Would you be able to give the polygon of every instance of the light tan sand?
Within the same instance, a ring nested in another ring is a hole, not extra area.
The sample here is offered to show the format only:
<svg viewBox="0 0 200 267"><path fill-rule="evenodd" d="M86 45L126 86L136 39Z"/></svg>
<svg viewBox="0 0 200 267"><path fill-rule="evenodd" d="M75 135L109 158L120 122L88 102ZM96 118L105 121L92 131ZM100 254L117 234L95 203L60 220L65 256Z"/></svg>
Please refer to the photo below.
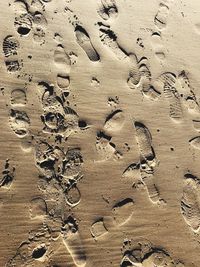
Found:
<svg viewBox="0 0 200 267"><path fill-rule="evenodd" d="M0 139L1 150L0 157L0 267L164 267L198 267L200 263L200 167L199 163L200 153L200 52L200 0L84 0L0 0L1 80L0 89L0 118L1 122Z"/></svg>

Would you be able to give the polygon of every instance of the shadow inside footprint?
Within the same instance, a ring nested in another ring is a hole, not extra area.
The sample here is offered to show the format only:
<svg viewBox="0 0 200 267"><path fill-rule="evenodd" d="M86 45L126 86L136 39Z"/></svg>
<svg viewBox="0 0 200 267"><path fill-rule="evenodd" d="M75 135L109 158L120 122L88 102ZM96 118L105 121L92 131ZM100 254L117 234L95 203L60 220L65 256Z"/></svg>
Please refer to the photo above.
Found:
<svg viewBox="0 0 200 267"><path fill-rule="evenodd" d="M90 60L94 62L101 60L99 55L92 44L90 39L89 35L84 28L79 25L78 24L75 28L75 33L77 41L77 42L85 52Z"/></svg>

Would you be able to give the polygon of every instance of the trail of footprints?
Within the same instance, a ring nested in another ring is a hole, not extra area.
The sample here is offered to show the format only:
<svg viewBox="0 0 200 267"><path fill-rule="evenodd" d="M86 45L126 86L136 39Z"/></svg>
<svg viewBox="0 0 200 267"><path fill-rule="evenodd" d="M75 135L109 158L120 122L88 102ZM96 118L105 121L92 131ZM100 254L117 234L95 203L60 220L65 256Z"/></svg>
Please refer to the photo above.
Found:
<svg viewBox="0 0 200 267"><path fill-rule="evenodd" d="M66 217L65 206L73 207L79 204L81 198L81 194L77 186L78 181L82 179L81 166L84 162L79 148L72 148L65 151L54 144L51 145L37 137L34 137L30 145L35 148L35 162L39 172L38 188L41 192L42 196L32 200L30 205L31 215L31 219L42 219L43 221L41 228L36 230L30 235L28 239L22 242L13 258L8 261L7 266L20 266L34 263L36 261L49 262L50 257L55 249L54 241L60 238L77 266L85 266L86 262L86 258L78 228L78 224L75 218L70 216ZM54 86L42 81L37 86L41 101L42 108L44 113L41 117L44 126L43 132L47 134L53 134L62 138L66 138L80 129L79 121L79 117L75 111L66 104L66 98L69 93L70 78L69 77L71 61L64 49L63 45L59 43L56 48L54 54L54 61L57 71L56 79L57 91ZM9 122L11 128L18 138L22 139L30 135L30 120L25 110L27 99L26 88L18 88L11 91L10 102L11 107L10 111ZM40 24L46 20L42 14L37 11L39 7L44 11L42 2L33 1L29 3L26 2L14 3L26 7L26 12L15 19L15 24L17 31L20 35L26 35L30 32L32 23L30 20L36 14L34 23ZM16 58L19 44L13 36L9 36L5 38L3 45L6 67L11 65L8 61L18 62ZM9 169L5 169L3 177L1 181L1 187L9 187L13 179L13 174ZM38 40L43 42L43 39L38 39L34 31L34 40ZM9 67L8 71L15 71L20 69L12 69Z"/></svg>
<svg viewBox="0 0 200 267"><path fill-rule="evenodd" d="M88 127L87 123L81 119L74 109L70 106L67 98L71 92L70 85L70 73L72 65L76 62L76 55L67 53L62 42L62 36L56 33L54 37L56 44L53 57L56 76L55 85L45 81L39 81L37 87L43 113L40 118L43 124L42 134L54 136L60 143L49 141L45 137L33 136L30 129L31 121L25 109L27 105L27 88L16 88L11 91L10 98L9 123L12 130L16 136L22 140L22 150L27 152L30 145L34 150L34 160L39 174L37 186L41 195L30 200L30 220L41 220L41 226L30 233L27 239L20 244L15 254L7 263L6 267L19 266L26 266L38 261L49 264L61 241L71 256L76 266L81 267L86 265L87 259L78 223L75 217L66 212L68 206L72 208L79 204L81 200L81 193L78 187L79 181L84 178L82 168L84 161L80 147L65 147L62 141ZM130 69L127 78L127 86L132 90L139 90L144 97L152 101L157 101L163 94L168 106L170 119L176 123L181 123L184 119L184 109L190 115L195 130L200 131L199 104L189 80L188 75L185 71L175 74L167 71L153 81L147 58L133 53L128 54L120 45L118 38L111 28L111 24L118 18L118 8L115 0L97 0L97 14L102 21L97 23L99 31L99 39L102 44L116 59L128 62ZM13 1L12 7L16 15L14 24L18 37L14 34L6 36L3 41L3 52L5 65L8 72L19 72L23 65L19 58L20 43L17 38L25 37L32 32L33 40L41 45L45 43L45 33L47 25L45 6L50 0L26 0L22 1ZM145 188L149 199L152 203L161 206L165 204L155 183L156 169L160 165L154 150L152 137L149 129L140 121L134 121L133 126L139 155L138 162L131 163L124 171L122 175L123 179L130 179L134 188ZM123 154L112 141L112 135L118 133L123 130L126 119L125 112L119 108L119 100L109 97L108 103L113 109L105 119L102 129L96 133L96 146L97 162L122 159ZM130 266L148 267L153 266L184 266L182 263L171 258L168 252L163 249L155 247L149 242L139 241L133 247L130 241L125 241L122 249L123 255L119 266L123 267ZM135 204L132 198L126 198L117 202L112 208L110 214L111 224L107 222L107 218L100 217L91 224L90 233L96 241L103 236L109 237L109 231L114 227L120 228L132 219ZM183 186L183 194L180 203L180 209L186 223L196 234L200 227L199 178L186 173ZM90 34L84 27L82 23L70 8L66 6L65 11L74 32L74 37L77 43L89 60L97 64L101 61L100 55L96 49ZM169 12L170 2L165 1L160 3L158 12L155 16L154 21L157 30L151 37L156 40L160 39L162 31L166 28ZM9 189L13 183L15 168L11 168L7 160L0 183L0 188ZM200 149L200 135L189 140L190 145L196 149ZM154 52L161 60L166 56L161 49Z"/></svg>
<svg viewBox="0 0 200 267"><path fill-rule="evenodd" d="M78 224L75 218L71 216L65 217L67 218L62 218L62 210L57 211L57 214L52 214L51 209L51 205L42 198L38 197L31 200L30 205L30 217L32 220L36 220L40 219L42 223L40 227L31 231L27 240L23 241L18 248L15 255L10 259L6 265L7 267L16 266L27 266L27 264L33 264L38 261L44 263L45 265L51 262L51 257L56 251L59 247L59 242L62 242L70 254L76 266L80 266L81 267L86 265L86 258L81 239Z"/></svg>
<svg viewBox="0 0 200 267"><path fill-rule="evenodd" d="M159 3L159 5L158 10L154 18L154 22L155 28L156 31L152 33L151 40L152 38L152 44L155 54L159 60L163 61L165 58L165 51L164 47L162 43L162 33L166 28L170 10L173 0L164 0Z"/></svg>

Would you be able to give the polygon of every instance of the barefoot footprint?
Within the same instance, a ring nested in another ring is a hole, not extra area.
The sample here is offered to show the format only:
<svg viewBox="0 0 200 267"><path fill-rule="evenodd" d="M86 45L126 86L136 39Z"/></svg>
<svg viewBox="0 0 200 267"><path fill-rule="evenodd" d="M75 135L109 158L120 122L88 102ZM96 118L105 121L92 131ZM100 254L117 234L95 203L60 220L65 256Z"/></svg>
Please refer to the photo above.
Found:
<svg viewBox="0 0 200 267"><path fill-rule="evenodd" d="M117 41L117 37L113 31L111 30L109 26L103 25L100 23L99 22L100 27L99 29L100 33L100 37L101 41L105 46L109 48L112 53L115 54L115 55L119 60L123 60L127 58L128 56L127 54L122 47L121 48Z"/></svg>

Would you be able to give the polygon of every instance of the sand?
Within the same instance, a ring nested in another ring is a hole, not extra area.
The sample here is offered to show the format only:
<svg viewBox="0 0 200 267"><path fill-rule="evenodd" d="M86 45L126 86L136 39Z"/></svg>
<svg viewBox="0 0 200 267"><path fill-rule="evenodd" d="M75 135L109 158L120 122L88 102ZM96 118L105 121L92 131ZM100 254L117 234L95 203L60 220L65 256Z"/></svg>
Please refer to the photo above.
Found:
<svg viewBox="0 0 200 267"><path fill-rule="evenodd" d="M200 230L200 123L199 62L200 20L199 16L200 2L196 0L189 1L183 0L84 0L0 0L0 30L1 50L0 118L1 122L0 139L1 150L0 157L0 228L1 232L0 247L0 266L13 267L131 267L186 267L199 266Z"/></svg>

